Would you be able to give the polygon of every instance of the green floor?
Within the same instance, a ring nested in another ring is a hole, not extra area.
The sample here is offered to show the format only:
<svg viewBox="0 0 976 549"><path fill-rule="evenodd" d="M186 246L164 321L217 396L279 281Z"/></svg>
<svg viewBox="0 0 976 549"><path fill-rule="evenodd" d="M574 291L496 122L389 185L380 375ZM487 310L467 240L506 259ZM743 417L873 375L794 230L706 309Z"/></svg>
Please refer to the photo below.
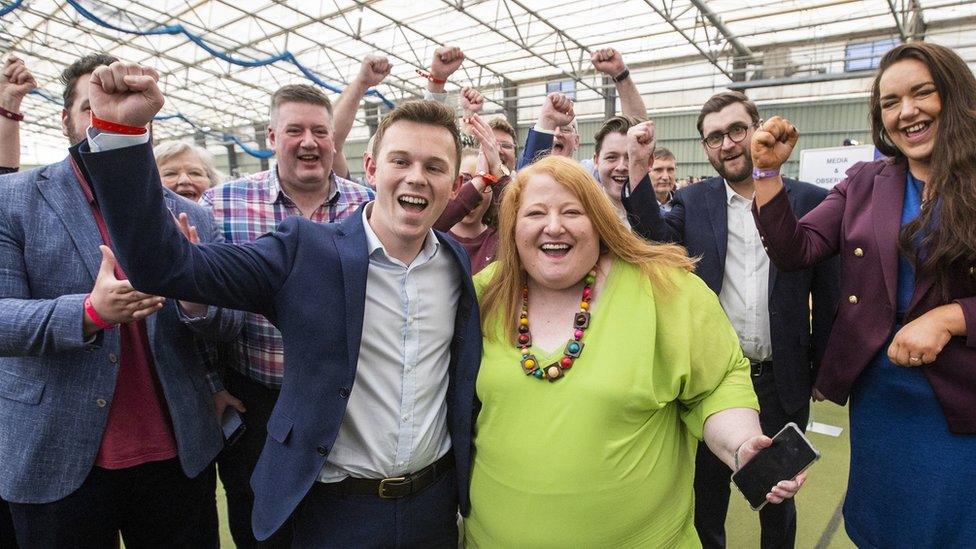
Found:
<svg viewBox="0 0 976 549"><path fill-rule="evenodd" d="M810 469L807 481L797 498L798 516L797 548L837 549L854 547L844 531L840 510L847 482L849 461L848 426L847 409L830 403L815 403L811 413L811 421L841 427L845 430L838 438L815 433L808 434L812 444L822 453L822 458ZM759 547L759 527L757 514L749 508L744 499L733 487L732 499L727 524L727 541L730 549ZM227 527L225 498L222 486L218 485L217 498L221 524L221 546L229 548L234 546Z"/></svg>

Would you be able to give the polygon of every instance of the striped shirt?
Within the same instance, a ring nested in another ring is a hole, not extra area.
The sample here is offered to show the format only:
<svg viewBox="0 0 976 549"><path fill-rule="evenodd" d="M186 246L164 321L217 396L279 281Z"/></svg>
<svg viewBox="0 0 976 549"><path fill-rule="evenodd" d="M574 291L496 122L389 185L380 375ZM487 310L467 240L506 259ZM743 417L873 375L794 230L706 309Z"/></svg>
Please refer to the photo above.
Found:
<svg viewBox="0 0 976 549"><path fill-rule="evenodd" d="M286 218L302 214L295 204L281 189L276 166L269 170L232 181L206 191L200 203L212 211L215 221L226 242L241 243L252 241L273 230ZM281 335L261 314L245 313L245 321L236 345L236 358L231 366L244 375L273 389L280 388L283 372L284 356ZM362 204L371 201L375 196L373 190L331 174L333 193L310 215L310 220L319 223L339 222L355 213Z"/></svg>

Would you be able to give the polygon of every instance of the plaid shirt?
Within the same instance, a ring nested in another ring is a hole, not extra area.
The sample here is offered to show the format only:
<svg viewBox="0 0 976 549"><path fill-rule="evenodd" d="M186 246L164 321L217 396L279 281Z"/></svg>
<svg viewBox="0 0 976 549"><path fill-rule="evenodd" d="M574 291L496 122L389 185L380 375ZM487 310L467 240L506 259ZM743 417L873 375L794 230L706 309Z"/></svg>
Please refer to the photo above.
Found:
<svg viewBox="0 0 976 549"><path fill-rule="evenodd" d="M242 243L252 241L273 230L286 218L302 214L289 197L281 190L276 165L272 169L226 183L205 192L200 203L212 211L216 224L227 243ZM284 360L281 334L261 315L245 312L245 321L236 345L236 360L232 360L232 367L244 375L269 387L276 389L281 386ZM319 223L339 222L355 213L362 204L375 199L372 190L332 174L333 194L311 215L310 220Z"/></svg>

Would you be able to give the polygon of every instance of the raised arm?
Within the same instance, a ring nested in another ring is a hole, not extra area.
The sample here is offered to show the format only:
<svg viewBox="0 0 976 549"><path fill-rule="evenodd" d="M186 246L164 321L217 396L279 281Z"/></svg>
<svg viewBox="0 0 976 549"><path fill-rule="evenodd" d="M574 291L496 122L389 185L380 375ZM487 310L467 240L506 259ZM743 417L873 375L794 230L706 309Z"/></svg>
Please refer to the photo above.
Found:
<svg viewBox="0 0 976 549"><path fill-rule="evenodd" d="M788 120L775 116L768 120L755 132L751 144L751 151L754 167L755 196L753 214L761 237L771 260L783 271L792 271L810 267L837 253L840 244L842 219L846 204L847 180L837 185L820 204L804 216L803 221L798 221L788 199L782 180L780 169L792 152L798 138L798 131Z"/></svg>
<svg viewBox="0 0 976 549"><path fill-rule="evenodd" d="M118 62L95 69L91 77L90 90L93 129L89 129L89 145L95 152L88 152L82 147L81 160L91 180L120 262L135 287L158 295L261 313L274 320L273 299L291 268L300 225L295 219L284 222L280 231L242 246L219 244L194 245L183 238L163 198L163 192L147 135L127 136L98 134L94 128L109 127L105 122L136 130L146 127L163 105L164 99L156 83L158 76L155 70L130 63ZM115 148L119 143L126 144L126 140L144 143Z"/></svg>
<svg viewBox="0 0 976 549"><path fill-rule="evenodd" d="M632 126L628 131L627 137L629 173L628 187L622 194L622 202L628 215L628 219L634 232L649 240L682 244L684 240L684 205L679 196L675 197L671 211L663 216L650 181L649 171L653 163L653 154L656 142L654 121L646 121Z"/></svg>
<svg viewBox="0 0 976 549"><path fill-rule="evenodd" d="M552 148L554 133L557 127L564 126L571 124L575 117L573 102L569 97L562 93L552 92L544 99L537 122L534 128L530 129L527 135L523 153L518 163L518 169L530 164Z"/></svg>
<svg viewBox="0 0 976 549"><path fill-rule="evenodd" d="M646 107L640 94L620 53L613 48L604 48L593 51L591 61L597 71L610 77L614 83L618 97L620 101L622 114L643 119L647 118Z"/></svg>
<svg viewBox="0 0 976 549"><path fill-rule="evenodd" d="M0 108L4 109L0 113L0 168L17 169L20 164L20 132L21 104L24 97L36 87L36 81L22 60L12 54L7 57L0 72Z"/></svg>

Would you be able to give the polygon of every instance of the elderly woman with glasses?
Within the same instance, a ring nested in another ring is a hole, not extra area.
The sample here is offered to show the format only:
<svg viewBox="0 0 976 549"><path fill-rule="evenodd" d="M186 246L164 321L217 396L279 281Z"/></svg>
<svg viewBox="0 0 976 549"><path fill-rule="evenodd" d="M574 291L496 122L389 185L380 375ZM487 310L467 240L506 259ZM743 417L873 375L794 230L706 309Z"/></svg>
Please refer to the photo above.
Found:
<svg viewBox="0 0 976 549"><path fill-rule="evenodd" d="M476 386L481 405L475 428L471 513L464 523L469 547L557 547L580 546L633 547L700 547L694 526L693 479L697 440L701 438L733 468L744 464L771 441L761 433L749 371L734 332L713 293L692 272L694 263L679 246L651 244L625 229L605 193L576 161L552 155L522 170L505 190L500 213L498 261L476 276L484 338L482 362ZM775 504L793 496L803 479L778 482L766 499Z"/></svg>
<svg viewBox="0 0 976 549"><path fill-rule="evenodd" d="M178 141L162 142L154 148L154 152L160 177L164 186L193 202L198 202L204 191L220 183L221 176L217 170L213 157L206 149L187 142Z"/></svg>

